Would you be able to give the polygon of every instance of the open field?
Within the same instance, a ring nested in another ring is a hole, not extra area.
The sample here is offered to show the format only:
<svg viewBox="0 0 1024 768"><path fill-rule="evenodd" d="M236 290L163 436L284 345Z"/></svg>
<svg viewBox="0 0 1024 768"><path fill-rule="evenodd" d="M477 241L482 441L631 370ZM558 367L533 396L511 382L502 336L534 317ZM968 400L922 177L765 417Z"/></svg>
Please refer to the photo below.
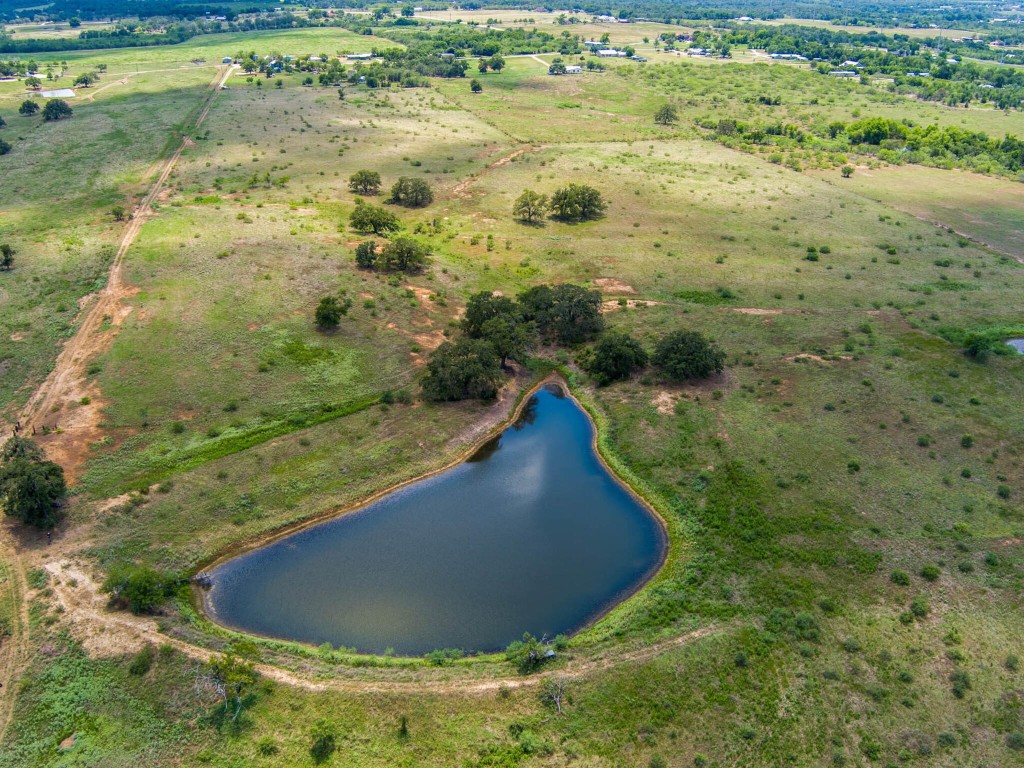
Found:
<svg viewBox="0 0 1024 768"><path fill-rule="evenodd" d="M215 64L238 49L297 53L368 49L381 40L333 29L199 37L181 46L72 54L70 76L107 62L110 74L74 101L75 117L52 125L15 115L21 92L0 84L0 106L14 150L0 159L0 239L17 247L15 270L0 274L0 406L10 422L53 365L61 339L73 335L127 225L108 214L154 191L154 169L188 138L121 264L123 314L102 323L109 340L87 361L88 398L67 402L47 417L57 425L89 421L88 441L58 430L42 440L47 449L76 446L75 495L52 540L12 525L0 553L0 668L25 675L2 689L14 718L0 742L0 765L308 766L317 723L333 728L335 749L326 764L362 766L1024 765L1020 654L1024 576L1024 355L972 360L949 337L1024 324L1019 182L915 166L858 168L849 180L808 150L800 172L702 138L695 121L706 116L814 124L874 115L1024 135L1022 113L944 108L785 66L654 57L647 65L614 60L606 72L553 78L545 73L553 55L510 57L503 72L438 81L427 88L304 87L297 73L256 84L235 71L224 90L210 90ZM672 543L664 568L645 589L575 637L537 676L521 676L500 654L435 663L243 637L211 624L182 592L155 618L109 609L96 587L115 564L131 562L182 575L285 527L348 509L371 495L455 461L501 424L523 389L557 364L596 420L603 456L664 515ZM603 292L606 322L652 349L664 332L700 329L726 352L726 371L705 381L678 385L651 371L599 388L580 366L587 347L539 346L496 404L426 402L417 386L431 349L453 334L470 294L571 281ZM435 199L422 209L386 205L433 255L427 272L405 276L357 269L349 175L376 169L386 190L402 175L427 180ZM609 205L605 217L580 224L513 221L512 202L525 188L548 194L570 182L595 186ZM232 646L264 664L237 722L194 682L201 661ZM337 331L316 331L313 310L325 294L353 300ZM659 127L651 117L667 100L679 105L679 124ZM459 11L463 19L518 18L530 12ZM541 694L560 679L568 694L559 709ZM757 103L759 94L781 95L781 105ZM638 35L645 25L610 25Z"/></svg>
<svg viewBox="0 0 1024 768"><path fill-rule="evenodd" d="M781 25L792 24L827 29L831 31L844 31L854 34L876 31L891 35L896 34L904 35L915 38L937 37L954 38L973 37L977 32L969 30L922 27L904 27L852 26L836 25L829 21L813 19L783 18L785 19L760 20L756 23L772 25Z"/></svg>
<svg viewBox="0 0 1024 768"><path fill-rule="evenodd" d="M861 171L848 180L850 188L876 200L922 219L941 224L1019 260L1024 257L1024 187L1017 183L956 171L903 167Z"/></svg>

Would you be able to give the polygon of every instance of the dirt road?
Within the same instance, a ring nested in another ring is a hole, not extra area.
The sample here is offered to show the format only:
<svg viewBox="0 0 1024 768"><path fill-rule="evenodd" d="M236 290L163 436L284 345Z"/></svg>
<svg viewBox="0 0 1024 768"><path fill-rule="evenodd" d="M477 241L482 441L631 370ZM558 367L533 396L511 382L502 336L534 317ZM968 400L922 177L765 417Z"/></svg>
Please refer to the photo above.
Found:
<svg viewBox="0 0 1024 768"><path fill-rule="evenodd" d="M23 434L60 424L62 411L68 403L80 401L90 389L86 374L87 362L111 343L117 327L130 311L120 303L131 291L124 283L122 273L124 256L138 235L145 220L153 214L152 204L159 194L189 141L186 134L174 153L155 164L146 174L146 179L153 179L146 195L136 208L126 226L108 274L107 284L87 311L75 335L67 341L57 359L54 369L25 405L19 417ZM26 566L25 558L8 529L2 528L0 532L0 561L6 568L8 599L12 601L12 632L0 644L0 740L2 740L13 711L17 678L30 659L28 628ZM90 441L98 430L101 409L77 409L75 422L61 432L39 438L49 457L62 464L71 477L81 465ZM189 133L197 129L207 117L217 95L233 69L233 65L219 68ZM103 330L107 321L111 324L110 330Z"/></svg>

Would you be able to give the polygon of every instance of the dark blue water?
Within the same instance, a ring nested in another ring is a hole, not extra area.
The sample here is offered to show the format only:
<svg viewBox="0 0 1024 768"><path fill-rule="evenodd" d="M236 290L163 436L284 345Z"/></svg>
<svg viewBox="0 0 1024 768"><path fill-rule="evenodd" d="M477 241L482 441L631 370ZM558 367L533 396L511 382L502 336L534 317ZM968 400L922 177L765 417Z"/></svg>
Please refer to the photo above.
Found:
<svg viewBox="0 0 1024 768"><path fill-rule="evenodd" d="M298 532L214 568L206 607L217 622L253 633L315 644L330 643L378 653L392 647L398 654L420 654L442 647L484 652L503 648L528 630L536 636L572 633L649 579L661 561L667 543L661 526L635 498L609 475L592 449L593 431L588 416L553 384L531 397L520 420L462 465L394 492L358 511Z"/></svg>

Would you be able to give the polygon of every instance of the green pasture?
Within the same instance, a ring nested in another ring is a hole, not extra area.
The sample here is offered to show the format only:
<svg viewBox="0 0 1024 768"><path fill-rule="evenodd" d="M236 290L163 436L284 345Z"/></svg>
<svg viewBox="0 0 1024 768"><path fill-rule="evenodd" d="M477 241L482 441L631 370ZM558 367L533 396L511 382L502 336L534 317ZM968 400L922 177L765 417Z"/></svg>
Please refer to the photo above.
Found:
<svg viewBox="0 0 1024 768"><path fill-rule="evenodd" d="M329 764L361 766L940 766L1024 764L1020 655L1024 473L1024 356L969 359L956 342L968 334L1024 325L1018 183L921 167L812 170L830 158L805 157L802 172L701 139L692 121L705 116L812 125L879 115L1020 135L1021 115L914 102L796 68L735 62L611 63L607 72L552 78L533 57L510 57L504 72L478 75L484 92L472 95L467 77L409 90L303 87L301 74L255 82L233 75L186 150L124 264L131 309L111 348L88 367L104 399L104 424L79 483L61 543L100 573L127 560L184 575L249 539L354 505L376 492L444 465L479 440L492 405L421 403L416 382L431 347L456 332L462 306L479 289L514 294L536 284L571 281L603 291L608 326L634 335L649 350L672 329L699 329L726 351L726 371L704 382L676 385L652 371L600 388L578 366L585 349L538 346L535 371L561 366L601 426L601 450L656 498L674 536L665 568L651 586L576 637L552 667L568 692L560 714L538 686L465 691L456 683L516 673L498 657L446 666L353 657L342 650L257 642L263 657L310 678L367 683L366 691L308 690L261 679L236 724L193 685L196 664L165 648L141 675L129 671L136 648L87 657L41 584L31 594L34 658L20 687L16 718L0 753L0 766L100 765L171 766L310 766L313 723L326 719L337 745ZM0 159L0 235L20 251L15 271L0 274L0 390L10 415L52 363L59 338L73 332L77 299L98 288L121 229L107 213L145 190L145 170L170 149L204 97L218 58L241 48L297 54L369 49L374 40L328 29L203 37L181 46L83 54L73 66L152 69L75 104L75 118L52 126L14 115L19 96L0 90L14 152ZM346 225L356 202L346 179L359 169L380 171L386 189L402 175L429 181L435 201L420 210L388 206L433 253L427 273L398 276L358 270L351 252L365 237ZM570 182L594 186L609 204L604 218L580 224L514 222L512 203L525 188L548 194ZM179 598L157 620L169 635L220 651L229 639ZM709 634L644 661L609 662L602 656L699 629ZM313 309L325 294L353 300L337 332L315 330ZM429 691L381 692L390 673L443 686ZM667 100L680 106L679 126L656 126L651 116ZM413 402L381 402L387 391L413 394ZM209 59L205 67L172 69L193 58ZM761 93L781 96L778 106L756 103Z"/></svg>

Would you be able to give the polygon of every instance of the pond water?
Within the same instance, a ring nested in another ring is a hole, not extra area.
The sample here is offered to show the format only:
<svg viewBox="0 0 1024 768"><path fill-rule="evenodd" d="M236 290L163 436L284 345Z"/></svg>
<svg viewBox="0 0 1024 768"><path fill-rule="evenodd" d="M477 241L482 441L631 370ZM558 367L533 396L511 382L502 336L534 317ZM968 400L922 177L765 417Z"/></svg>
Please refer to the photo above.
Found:
<svg viewBox="0 0 1024 768"><path fill-rule="evenodd" d="M576 402L552 383L531 396L517 422L460 465L391 493L359 510L290 535L215 567L204 605L213 620L252 633L318 645L327 642L377 654L390 647L398 654L422 654L442 647L484 652L502 649L527 631L539 636L573 632L593 620L653 576L668 546L662 527L645 506L609 474L594 452L592 423Z"/></svg>
<svg viewBox="0 0 1024 768"><path fill-rule="evenodd" d="M1024 338L1007 339L1007 343L1012 347L1019 353L1024 354Z"/></svg>

